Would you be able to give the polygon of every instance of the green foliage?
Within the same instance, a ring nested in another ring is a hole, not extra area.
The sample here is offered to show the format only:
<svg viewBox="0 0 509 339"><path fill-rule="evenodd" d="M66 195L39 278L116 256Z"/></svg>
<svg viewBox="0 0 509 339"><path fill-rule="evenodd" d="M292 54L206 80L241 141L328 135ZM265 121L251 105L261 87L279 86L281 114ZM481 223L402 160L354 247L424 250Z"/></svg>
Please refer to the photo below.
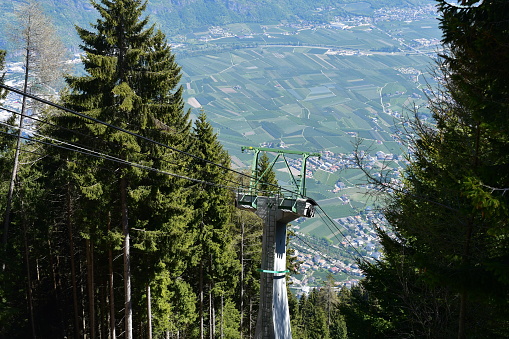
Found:
<svg viewBox="0 0 509 339"><path fill-rule="evenodd" d="M368 321L370 327L383 336L410 337L468 337L507 336L506 312L500 310L508 304L507 293L509 289L506 271L501 271L502 263L506 263L509 247L506 240L509 198L503 194L508 186L509 147L507 107L508 95L506 77L509 56L506 15L507 2L495 1L461 9L442 1L438 1L442 16L441 23L446 48L438 65L443 85L429 101L435 124L431 126L416 118L413 124L412 162L405 171L403 188L394 191L385 210L386 217L391 226L390 232L378 230L386 256L381 261L362 265L367 277L362 285L368 293L368 307L377 307L376 316ZM474 2L464 1L464 5Z"/></svg>
<svg viewBox="0 0 509 339"><path fill-rule="evenodd" d="M240 337L239 326L240 320L240 316L239 312L236 308L234 303L230 299L227 299L221 304L225 304L221 307L220 316L216 318L218 323L215 327L220 329L220 333L222 333L222 337L229 339L235 339Z"/></svg>
<svg viewBox="0 0 509 339"><path fill-rule="evenodd" d="M53 124L40 126L44 134L69 141L84 148L151 167L156 171L149 172L113 162L104 157L93 157L48 146L37 150L47 155L23 172L23 198L15 209L17 225L23 224L31 236L25 240L19 230L13 242L13 257L28 252L23 243L30 247L26 274L20 273L21 280L29 273L33 276L37 264L37 279L20 284L21 295L9 294L9 304L23 299L27 286L31 286L34 300L29 311L34 314L38 337L76 336L80 333L94 337L99 327L113 330L107 319L117 315L108 311L123 309L124 292L118 276L126 278L122 261L113 259L121 254L129 234L131 239L131 253L132 299L136 309L145 310L148 301L154 306L154 332L178 331L190 325L196 317L196 298L188 282L181 280L182 273L188 268L193 234L186 229L192 212L185 189L186 181L168 175L163 172L183 173L188 163L166 148L66 113L59 112L49 117ZM77 28L83 41L85 76L67 76L68 89L61 95L65 105L81 112L167 145L187 149L191 137L189 115L183 108L182 90L179 86L180 70L162 33L147 25L149 20L140 18L145 7L138 1L103 1L93 4L101 16L91 30ZM138 337L147 323L147 315L140 311L135 314L135 332ZM23 310L11 324L26 324L20 331L30 329L27 314ZM47 309L60 310L51 320L46 319ZM155 291L150 301L146 297L147 284ZM84 327L77 319L83 315ZM6 335L15 329L6 329Z"/></svg>
<svg viewBox="0 0 509 339"><path fill-rule="evenodd" d="M321 288L312 290L308 295L302 295L299 301L289 298L289 302L292 328L292 336L297 339L318 338L334 339L357 338L355 328L351 333L347 326L346 320L353 324L352 318L345 318L351 310L358 311L358 308L349 306L353 299L344 297L345 292L339 293L336 290L333 276L330 273L327 280Z"/></svg>
<svg viewBox="0 0 509 339"><path fill-rule="evenodd" d="M268 196L273 194L277 192L277 188L278 184L275 173L273 168L269 168L271 164L271 161L268 156L266 152L262 152L258 159L258 163L256 176L258 179L259 183L257 188L260 195L264 195Z"/></svg>
<svg viewBox="0 0 509 339"><path fill-rule="evenodd" d="M192 177L201 178L201 182L193 184L189 187L191 191L190 202L194 208L194 212L190 225L195 236L193 241L193 266L186 274L192 283L196 295L206 295L211 299L208 305L213 305L216 310L223 299L231 297L236 289L240 269L234 249L233 224L232 219L234 202L231 192L226 188L231 181L231 172L227 170L230 162L228 154L219 143L211 125L206 119L206 114L202 111L195 123L192 134L192 143L191 152L199 158L194 158L190 165ZM210 308L207 320L205 313L206 305L201 298L198 306L201 319L198 324L205 320L213 322ZM218 167L209 162L219 164L224 167Z"/></svg>
<svg viewBox="0 0 509 339"><path fill-rule="evenodd" d="M170 275L170 271L161 263L159 266L159 272L152 283L153 285L152 293L157 296L152 303L154 321L153 328L153 332L156 337L161 336L167 331L174 333L184 329L195 322L196 316L196 296L193 292L189 284L180 278L172 279Z"/></svg>
<svg viewBox="0 0 509 339"><path fill-rule="evenodd" d="M242 330L244 335L249 335L250 329L253 333L255 324L249 324L250 319L257 319L258 309L251 305L259 303L260 279L260 272L257 270L260 268L262 239L263 222L254 212L237 209L234 217L235 227L234 231L237 235L235 250L238 254L238 259L242 266L242 273L238 289L236 302L239 307L242 319ZM246 185L248 184L246 176L238 179L241 183L243 179Z"/></svg>

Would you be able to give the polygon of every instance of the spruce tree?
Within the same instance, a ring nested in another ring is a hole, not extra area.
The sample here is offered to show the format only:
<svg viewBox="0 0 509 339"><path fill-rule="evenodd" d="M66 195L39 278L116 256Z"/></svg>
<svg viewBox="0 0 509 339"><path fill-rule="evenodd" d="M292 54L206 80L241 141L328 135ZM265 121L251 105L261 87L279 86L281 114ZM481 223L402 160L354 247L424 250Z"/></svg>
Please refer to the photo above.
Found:
<svg viewBox="0 0 509 339"><path fill-rule="evenodd" d="M249 337L253 335L258 309L252 304L258 304L260 287L259 282L261 273L257 270L260 268L262 239L263 223L262 219L251 211L236 209L234 221L236 228L237 240L236 249L241 267L238 292L238 298L237 303L239 307L241 319L240 323L241 325L242 333ZM238 180L248 186L249 180L244 176Z"/></svg>
<svg viewBox="0 0 509 339"><path fill-rule="evenodd" d="M299 307L302 317L302 331L304 332L305 338L319 338L330 339L329 329L327 323L327 317L326 313L319 302L319 289L313 289L306 298L302 297Z"/></svg>
<svg viewBox="0 0 509 339"><path fill-rule="evenodd" d="M407 333L411 327L414 336L436 337L442 335L461 338L507 336L508 274L504 267L509 251L507 240L509 201L505 193L508 187L509 152L507 63L509 59L507 14L509 6L505 1L478 2L474 1L462 1L460 7L445 1L438 1L445 49L439 62L440 77L443 81L435 96L430 97L430 107L436 126L430 126L417 119L414 123L413 161L406 170L403 189L392 194L390 203L385 209L385 214L392 227L393 236L381 231L386 256L383 261L372 266L365 265L367 280L366 287L374 294L384 285L387 291L378 293L381 305L399 305L399 310L392 309L393 314L405 314L406 320L396 324L395 333ZM422 319L433 319L428 324Z"/></svg>
<svg viewBox="0 0 509 339"><path fill-rule="evenodd" d="M125 338L139 337L140 331L151 331L147 327L153 324L157 333L176 331L174 320L180 318L174 313L188 308L179 306L178 293L185 291L187 287L177 282L187 264L189 233L185 231L190 212L181 179L166 173L182 173L186 167L186 158L164 147L103 125L67 114L62 114L53 118L56 124L65 128L50 128L53 135L122 160L155 169L148 172L125 163L121 164L108 160L101 156L94 158L68 152L65 158L81 165L69 165L72 172L70 186L77 190L82 208L75 216L76 232L85 238L84 246L90 251L86 258L89 284L89 332L93 334L97 326L94 313L106 311L94 300L96 290L101 286L107 287L107 280L97 282L93 278L122 272L124 287L122 296L110 294L119 287L110 285L108 298L113 307L109 317L115 317L114 308L123 308ZM148 24L150 19L142 16L147 4L137 0L102 1L92 3L101 16L91 29L77 28L82 44L85 75L66 77L68 88L62 97L66 106L75 110L160 143L183 149L188 148L190 129L189 113L184 110L180 81L180 69L163 33ZM107 264L112 250L115 256L119 248L123 249L123 269L113 262L113 267ZM151 318L148 313L152 304L156 305ZM148 298L151 288L160 293L150 293L152 300ZM117 304L119 300L124 300L122 307Z"/></svg>
<svg viewBox="0 0 509 339"><path fill-rule="evenodd" d="M192 224L195 229L195 242L194 249L196 266L191 280L196 282L195 289L199 299L198 309L200 313L199 326L200 337L207 332L212 335L218 331L214 318L214 314L218 314L220 303L232 297L236 287L238 274L240 268L234 248L234 231L232 218L234 205L232 192L226 187L230 185L232 176L228 169L230 165L230 160L229 156L217 139L212 127L206 119L206 114L201 112L193 129L193 137L194 143L192 148L193 154L198 157L191 163L193 176L203 181L192 186L193 193L191 201L195 210ZM205 328L205 316L208 312L208 332ZM204 159L223 166L222 168L199 159Z"/></svg>
<svg viewBox="0 0 509 339"><path fill-rule="evenodd" d="M256 175L259 181L258 189L260 195L265 195L269 196L277 192L278 192L277 187L278 183L273 169L268 169L271 163L269 158L266 152L263 152L258 160L257 173Z"/></svg>

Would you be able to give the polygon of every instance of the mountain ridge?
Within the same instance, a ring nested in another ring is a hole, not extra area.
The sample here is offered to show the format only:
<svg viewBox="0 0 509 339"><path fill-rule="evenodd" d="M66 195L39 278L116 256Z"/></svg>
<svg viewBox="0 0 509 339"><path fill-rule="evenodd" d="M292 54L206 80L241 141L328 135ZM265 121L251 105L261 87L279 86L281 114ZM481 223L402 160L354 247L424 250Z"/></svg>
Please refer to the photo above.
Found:
<svg viewBox="0 0 509 339"><path fill-rule="evenodd" d="M265 0L259 1L241 0L148 0L146 13L150 16L151 21L169 37L198 27L236 23L255 23L281 21L297 22L308 21L325 21L330 15L345 14L356 15L367 14L349 10L347 5L360 2L353 0ZM67 46L77 46L79 42L78 37L74 29L69 28L76 25L87 29L97 19L97 13L89 1L71 0L39 0L38 2L56 27L59 34ZM414 6L420 4L429 3L429 0L367 0L359 3L365 3L364 10L368 13L373 10L387 6L396 7ZM0 19L0 28L6 32L8 25L15 22L15 11L19 10L25 2L20 0L0 3L0 11L4 14ZM10 47L7 37L3 36L0 39L0 48L9 49Z"/></svg>

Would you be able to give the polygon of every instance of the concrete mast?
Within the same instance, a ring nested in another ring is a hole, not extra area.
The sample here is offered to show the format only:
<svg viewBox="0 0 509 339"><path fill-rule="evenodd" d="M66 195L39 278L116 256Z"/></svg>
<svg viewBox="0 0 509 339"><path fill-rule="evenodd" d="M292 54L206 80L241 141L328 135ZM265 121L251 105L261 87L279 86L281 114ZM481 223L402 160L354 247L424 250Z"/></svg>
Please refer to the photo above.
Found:
<svg viewBox="0 0 509 339"><path fill-rule="evenodd" d="M264 151L275 152L280 155L286 153L304 155L301 173L300 183L293 179L299 193L295 196L289 197L279 194L271 196L258 196L255 191L258 180L252 180L249 193L237 193L237 207L254 211L264 222L264 226L262 238L262 254L260 286L260 301L255 334L255 339L292 339L286 282L286 227L289 222L300 217L314 217L314 207L316 203L312 199L305 197L305 171L307 157L321 155L302 152L276 149L258 148L248 147L243 149L250 149L255 151L255 155L252 168L254 178L259 152Z"/></svg>

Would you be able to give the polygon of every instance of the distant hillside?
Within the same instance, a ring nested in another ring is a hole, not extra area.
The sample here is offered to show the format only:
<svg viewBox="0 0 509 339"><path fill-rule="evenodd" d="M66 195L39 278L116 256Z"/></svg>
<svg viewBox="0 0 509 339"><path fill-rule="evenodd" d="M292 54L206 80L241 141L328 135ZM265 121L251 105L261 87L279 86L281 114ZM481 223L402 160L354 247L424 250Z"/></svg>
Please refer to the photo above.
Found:
<svg viewBox="0 0 509 339"><path fill-rule="evenodd" d="M306 21L318 21L327 20L330 16L349 13L353 15L368 14L375 9L386 6L397 7L412 6L418 4L434 2L430 0L370 0L362 2L354 0L148 0L147 12L155 23L169 36L180 34L198 27L232 23L253 22L260 23L286 20L291 22ZM90 22L94 22L97 14L88 0L39 0L46 12L53 20L66 44L70 46L75 46L79 43L73 25L88 27ZM4 32L8 29L8 24L13 21L15 11L24 2L20 0L0 1L0 30ZM0 48L8 48L8 43L4 34L0 34ZM355 6L356 10L352 11L349 7L353 3L364 3L365 6Z"/></svg>

